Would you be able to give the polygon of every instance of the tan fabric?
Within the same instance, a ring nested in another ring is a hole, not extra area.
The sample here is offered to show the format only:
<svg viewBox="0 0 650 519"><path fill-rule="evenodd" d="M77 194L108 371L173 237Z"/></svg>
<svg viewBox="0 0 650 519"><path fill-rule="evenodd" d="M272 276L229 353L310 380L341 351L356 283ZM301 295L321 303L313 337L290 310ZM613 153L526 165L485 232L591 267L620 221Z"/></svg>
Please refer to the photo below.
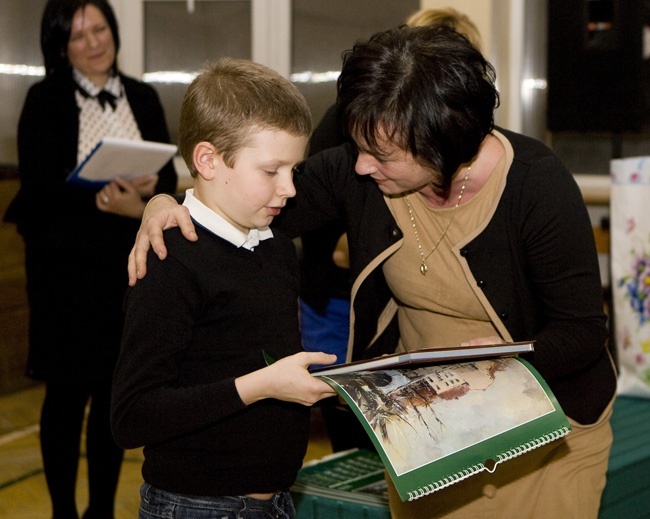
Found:
<svg viewBox="0 0 650 519"><path fill-rule="evenodd" d="M597 423L587 426L582 426L572 421L573 431L566 437L504 463L492 474L484 472L415 501L403 503L389 480L391 516L397 519L431 519L435 518L460 519L596 519L606 480L606 474L612 440L612 433L610 425L611 403Z"/></svg>
<svg viewBox="0 0 650 519"><path fill-rule="evenodd" d="M479 227L491 216L499 197L501 186L507 172L505 158L502 158L479 193L468 201L459 205L451 225L438 247L426 261L429 269L425 277L419 271L421 257L404 197L386 198L388 206L404 233L404 244L382 267L392 293L400 304L398 315L401 339L397 351L434 347L451 346L472 338L499 335L485 309L474 293L463 268L452 248ZM409 197L419 237L426 256L443 232L454 212L454 208L432 208L418 193L411 193ZM467 183L472 181L471 172Z"/></svg>
<svg viewBox="0 0 650 519"><path fill-rule="evenodd" d="M511 144L503 134L493 129L492 135L499 140L505 151L505 157L504 174L500 180L500 184L497 188L498 195L494 199L492 208L482 224L454 246L454 253L467 280L472 279L472 273L466 261L460 257L459 249L484 231L495 211L506 184L507 174L514 159L514 151ZM376 256L355 279L351 291L351 301L350 330L354 329L356 317L355 312L355 300L359 288L374 269L382 267L384 263L388 259L403 246L404 238L402 238ZM489 316L494 327L498 331L498 335L508 342L513 340L504 324L490 304L481 289L475 284L470 287L474 292L475 297L482 305ZM394 297L388 304L382 313L382 317L377 324L377 333L366 348L370 348L374 342L384 331L395 315L401 302ZM347 362L351 361L354 341L354 334L349 335ZM391 199L386 196L385 201L390 209ZM399 344L396 351L403 350ZM398 231L393 229L393 234L397 235ZM448 343L440 343L445 347ZM419 268L419 261L416 267Z"/></svg>

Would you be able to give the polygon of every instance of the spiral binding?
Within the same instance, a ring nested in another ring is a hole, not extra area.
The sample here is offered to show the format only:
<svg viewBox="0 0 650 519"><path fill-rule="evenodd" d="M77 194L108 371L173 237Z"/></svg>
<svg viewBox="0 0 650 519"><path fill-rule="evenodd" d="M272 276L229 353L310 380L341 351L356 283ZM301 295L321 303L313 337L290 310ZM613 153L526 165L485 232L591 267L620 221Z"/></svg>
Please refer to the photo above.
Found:
<svg viewBox="0 0 650 519"><path fill-rule="evenodd" d="M541 436L498 455L494 467L490 470L482 463L480 463L459 471L454 474L422 487L413 491L408 491L408 500L413 501L466 479L484 470L493 473L498 465L503 462L514 458L558 439L568 434L571 429L565 426L559 429Z"/></svg>

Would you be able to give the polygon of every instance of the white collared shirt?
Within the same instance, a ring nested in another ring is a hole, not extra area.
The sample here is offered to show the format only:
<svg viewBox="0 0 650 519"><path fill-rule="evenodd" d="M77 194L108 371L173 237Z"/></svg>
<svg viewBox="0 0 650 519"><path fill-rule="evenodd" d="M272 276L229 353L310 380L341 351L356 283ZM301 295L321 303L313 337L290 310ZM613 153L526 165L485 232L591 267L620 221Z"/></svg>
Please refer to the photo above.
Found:
<svg viewBox="0 0 650 519"><path fill-rule="evenodd" d="M102 138L109 136L134 140L142 140L141 134L123 89L120 77L116 75L110 77L103 89L111 93L117 98L115 111L108 106L103 107L93 98L86 98L79 91L75 91L75 97L79 112L79 130L77 154L77 163L82 162ZM93 83L77 69L73 69L73 80L92 96L96 96L102 89Z"/></svg>
<svg viewBox="0 0 650 519"><path fill-rule="evenodd" d="M189 211L192 218L209 231L238 247L242 247L252 251L258 245L260 241L272 238L273 236L272 230L268 227L259 229L255 228L250 230L247 234L239 230L221 216L208 207L196 198L193 194L194 189L187 189L183 204Z"/></svg>

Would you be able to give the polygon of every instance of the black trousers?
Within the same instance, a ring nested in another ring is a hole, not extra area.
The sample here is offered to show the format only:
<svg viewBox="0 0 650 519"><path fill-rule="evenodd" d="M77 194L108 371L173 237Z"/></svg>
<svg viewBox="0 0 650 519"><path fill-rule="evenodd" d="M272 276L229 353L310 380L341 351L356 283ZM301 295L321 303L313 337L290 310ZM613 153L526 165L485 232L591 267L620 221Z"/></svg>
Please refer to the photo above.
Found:
<svg viewBox="0 0 650 519"><path fill-rule="evenodd" d="M83 519L113 519L115 497L123 455L123 450L117 446L111 434L110 419L111 380L89 381L57 381L46 381L45 396L41 414L40 429L41 449L45 474L53 509L53 519L79 519L75 501L75 492L81 449L82 432L88 404L89 410L86 424L85 447L88 469L88 481L89 503Z"/></svg>

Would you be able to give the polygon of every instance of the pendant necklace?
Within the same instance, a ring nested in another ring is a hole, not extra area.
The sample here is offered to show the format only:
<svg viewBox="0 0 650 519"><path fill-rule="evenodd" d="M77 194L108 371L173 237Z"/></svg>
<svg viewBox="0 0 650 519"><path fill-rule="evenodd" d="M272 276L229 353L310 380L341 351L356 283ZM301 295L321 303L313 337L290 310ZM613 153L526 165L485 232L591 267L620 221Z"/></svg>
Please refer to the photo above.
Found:
<svg viewBox="0 0 650 519"><path fill-rule="evenodd" d="M467 169L463 182L463 183L451 216L444 229L441 235L438 239L429 253L425 255L420 239L411 205L408 196L404 197L408 210L410 220L416 240L421 258L421 263L419 269L420 273L424 276L428 271L427 260L436 250L446 235L455 216L464 193L471 170L471 164Z"/></svg>

